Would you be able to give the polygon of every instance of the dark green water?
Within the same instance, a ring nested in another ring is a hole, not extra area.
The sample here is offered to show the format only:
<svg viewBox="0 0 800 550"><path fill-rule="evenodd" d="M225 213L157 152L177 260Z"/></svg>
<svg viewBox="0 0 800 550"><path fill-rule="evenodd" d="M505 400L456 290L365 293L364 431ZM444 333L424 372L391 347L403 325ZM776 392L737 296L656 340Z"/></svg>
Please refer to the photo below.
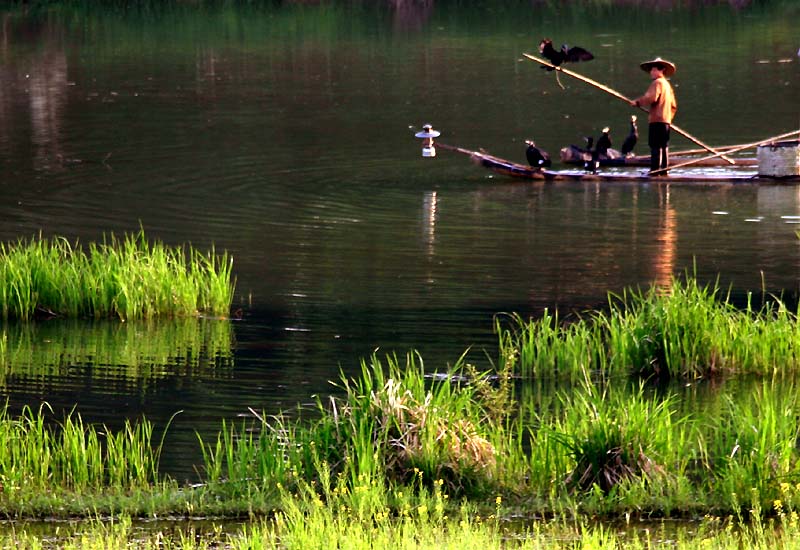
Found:
<svg viewBox="0 0 800 550"><path fill-rule="evenodd" d="M307 402L374 350L401 353L418 348L430 369L443 368L471 345L470 360L483 364L496 352L491 319L499 311L536 315L542 308L581 309L604 304L606 292L663 281L688 269L741 295L753 291L797 293L800 268L800 241L795 233L800 207L798 187L522 183L491 176L461 157L441 151L436 159L422 159L413 132L428 121L443 131L442 141L522 161L526 137L552 153L608 125L618 146L626 133L630 107L583 84L565 81L566 90L520 54L532 53L543 36L592 49L597 59L573 68L630 96L642 94L649 81L637 64L658 54L677 63L678 125L710 144L744 143L792 130L800 123L797 19L800 9L794 2L761 2L738 9L730 5L676 9L564 6L553 8L526 2L464 6L453 3L377 3L351 6L201 7L121 9L84 3L27 12L17 7L0 12L0 241L43 233L90 241L140 228L167 243L226 249L234 256L241 321L165 327L122 327L114 323L51 322L28 328L13 325L0 328L7 341L1 390L14 407L46 401L113 425L142 413L160 424L182 409L171 428L164 468L189 478L197 452L194 430L215 434L221 418L247 414L248 407L274 412ZM674 147L691 145L676 137Z"/></svg>

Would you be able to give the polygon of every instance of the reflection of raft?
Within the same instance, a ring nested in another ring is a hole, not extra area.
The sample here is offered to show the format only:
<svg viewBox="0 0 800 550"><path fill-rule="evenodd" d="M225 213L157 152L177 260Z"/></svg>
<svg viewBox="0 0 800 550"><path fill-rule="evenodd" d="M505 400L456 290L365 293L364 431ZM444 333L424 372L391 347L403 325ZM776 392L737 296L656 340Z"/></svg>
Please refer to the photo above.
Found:
<svg viewBox="0 0 800 550"><path fill-rule="evenodd" d="M610 167L617 166L641 166L648 167L650 163L650 155L623 156L617 149L609 149L607 155L600 155L598 159L600 166ZM591 161L591 153L574 145L570 145L560 150L560 158L563 164L582 166ZM697 162L695 165L699 167L718 166L729 166L728 162L721 158L713 158ZM695 154L695 151L681 152L677 151L670 154L671 164L691 159L690 154ZM737 166L757 166L758 162L756 158L748 157L735 159Z"/></svg>

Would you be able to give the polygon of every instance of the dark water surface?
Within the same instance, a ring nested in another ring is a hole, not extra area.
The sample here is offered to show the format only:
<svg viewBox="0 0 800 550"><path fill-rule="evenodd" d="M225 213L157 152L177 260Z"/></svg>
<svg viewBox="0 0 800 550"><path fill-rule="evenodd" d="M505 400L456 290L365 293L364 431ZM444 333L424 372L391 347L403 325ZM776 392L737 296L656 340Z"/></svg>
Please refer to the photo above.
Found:
<svg viewBox="0 0 800 550"><path fill-rule="evenodd" d="M5 326L2 391L14 407L45 401L113 425L142 413L161 425L181 409L171 428L165 469L188 477L198 456L194 432L215 433L220 418L246 414L248 407L274 412L312 401L342 369L351 373L369 353L420 351L427 367L442 369L471 345L470 361L485 364L495 353L492 316L507 310L533 316L546 307L572 310L603 305L607 292L668 280L689 269L704 281L718 280L739 295L754 291L797 293L800 270L800 188L791 186L737 186L524 183L490 176L461 157L441 151L437 159L422 159L413 132L428 121L443 131L442 141L522 161L526 137L553 153L609 124L617 146L623 141L631 108L574 80L562 92L552 76L521 58L545 36L590 48L597 58L574 69L631 96L640 95L649 82L637 64L658 54L677 63L678 125L711 144L744 143L786 132L800 124L797 5L791 2L665 10L568 6L553 10L523 1L492 8L428 3L417 9L379 4L226 8L105 9L86 7L0 12L0 242L42 233L89 241L139 229L166 242L229 250L233 256L241 321L151 325L52 321L31 327ZM676 137L674 147L691 145Z"/></svg>

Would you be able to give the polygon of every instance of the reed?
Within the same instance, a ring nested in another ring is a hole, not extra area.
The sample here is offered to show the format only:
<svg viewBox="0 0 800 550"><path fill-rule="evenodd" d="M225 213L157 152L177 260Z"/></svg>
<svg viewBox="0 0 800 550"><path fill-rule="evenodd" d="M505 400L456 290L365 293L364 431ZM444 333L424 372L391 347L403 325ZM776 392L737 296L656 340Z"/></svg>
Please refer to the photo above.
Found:
<svg viewBox="0 0 800 550"><path fill-rule="evenodd" d="M231 281L232 259L225 253L217 255L214 249L205 254L192 248L170 247L158 241L148 242L143 231L118 238L112 235L101 243L90 243L86 249L61 237L50 239L40 237L11 244L0 244L0 318L29 320L37 316L89 317L96 318L117 317L124 320L144 318L196 316L200 312L221 317L228 314L235 284Z"/></svg>
<svg viewBox="0 0 800 550"><path fill-rule="evenodd" d="M789 514L800 506L800 431L796 422L797 398L793 386L784 380L762 386L747 402L721 398L700 416L681 412L672 393L658 394L641 383L632 389L587 377L579 386L534 403L523 397L520 412L505 413L509 401L485 398L490 390L460 369L443 376L425 377L419 358L411 354L403 365L393 357L362 362L361 376L340 381L341 396L317 404L310 418L266 417L255 412L248 424L224 424L215 442L200 442L204 455L204 483L191 489L177 487L157 475L161 443L154 445L152 425L144 421L113 431L86 424L75 414L56 424L48 419L48 409L26 410L17 418L0 414L0 512L20 517L38 513L80 515L121 510L136 514L175 513L236 515L263 514L282 506L288 495L302 495L307 507L336 505L365 519L377 510L389 509L394 517L423 506L429 511L444 505L444 515L454 512L444 501L461 499L481 511L497 497L528 513L618 517L624 513L693 516L706 513L739 514L751 522L750 508L770 516L779 514L775 501ZM511 392L511 387L497 384L498 391Z"/></svg>
<svg viewBox="0 0 800 550"><path fill-rule="evenodd" d="M795 446L800 437L793 414L797 398L780 397L765 387L748 407L725 402L700 416L680 411L675 395L653 393L642 383L632 390L586 376L580 385L545 402L522 401L519 410L507 408L512 399L487 398L485 384L464 375L466 368L430 378L424 376L419 359L411 355L402 367L394 357L384 363L375 357L363 363L361 377L340 381L342 396L318 403L312 420L254 417L252 423L234 427L227 424L214 444L201 443L205 454L205 474L210 490L221 498L274 499L283 488L297 491L310 482L327 491L330 484L353 496L365 481L381 486L384 492L401 488L422 495L440 482L447 493L477 502L493 493L516 499L524 508L540 513L588 512L611 517L631 508L661 514L691 515L711 510L722 513L738 512L741 494L764 507L782 491L783 484L800 481L800 452ZM497 384L506 393L513 387Z"/></svg>
<svg viewBox="0 0 800 550"><path fill-rule="evenodd" d="M126 422L122 430L117 432L85 424L78 414L70 414L57 424L46 421L45 406L36 411L26 407L19 418L10 418L7 407L0 411L0 478L3 482L3 498L13 498L15 493L61 490L80 492L88 491L101 492L107 489L125 490L140 489L152 489L158 482L158 462L162 445L154 445L152 425L144 420L135 425Z"/></svg>
<svg viewBox="0 0 800 550"><path fill-rule="evenodd" d="M795 314L777 299L756 310L749 301L744 309L737 309L716 285L701 286L694 278L687 277L685 281L675 279L669 289L652 288L647 291L627 291L620 296L610 295L608 311L592 312L568 324L546 311L539 319L527 321L512 315L510 323L496 322L501 357L519 353L521 375L525 377L551 376L579 380L585 370L603 373L608 376L633 374L646 377L706 378L724 374L767 374L795 370L800 363L800 327Z"/></svg>

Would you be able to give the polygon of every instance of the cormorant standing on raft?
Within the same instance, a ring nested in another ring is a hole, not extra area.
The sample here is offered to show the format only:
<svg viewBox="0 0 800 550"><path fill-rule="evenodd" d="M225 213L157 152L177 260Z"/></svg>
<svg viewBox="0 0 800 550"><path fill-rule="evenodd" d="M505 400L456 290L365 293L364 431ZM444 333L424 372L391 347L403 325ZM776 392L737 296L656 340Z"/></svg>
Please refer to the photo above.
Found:
<svg viewBox="0 0 800 550"><path fill-rule="evenodd" d="M535 144L533 140L526 140L525 142L528 146L526 150L526 156L529 166L536 168L543 168L551 166L551 160L548 153L539 149Z"/></svg>
<svg viewBox="0 0 800 550"><path fill-rule="evenodd" d="M638 140L638 129L636 123L637 119L637 115L631 115L631 119L630 126L631 126L629 135L625 139L621 148L621 153L623 156L627 156L632 153L635 146Z"/></svg>
<svg viewBox="0 0 800 550"><path fill-rule="evenodd" d="M610 133L609 127L603 127L602 134L598 139L595 148L592 154L591 167L592 172L595 173L599 167L599 156L607 156L608 150L612 144L609 133Z"/></svg>

